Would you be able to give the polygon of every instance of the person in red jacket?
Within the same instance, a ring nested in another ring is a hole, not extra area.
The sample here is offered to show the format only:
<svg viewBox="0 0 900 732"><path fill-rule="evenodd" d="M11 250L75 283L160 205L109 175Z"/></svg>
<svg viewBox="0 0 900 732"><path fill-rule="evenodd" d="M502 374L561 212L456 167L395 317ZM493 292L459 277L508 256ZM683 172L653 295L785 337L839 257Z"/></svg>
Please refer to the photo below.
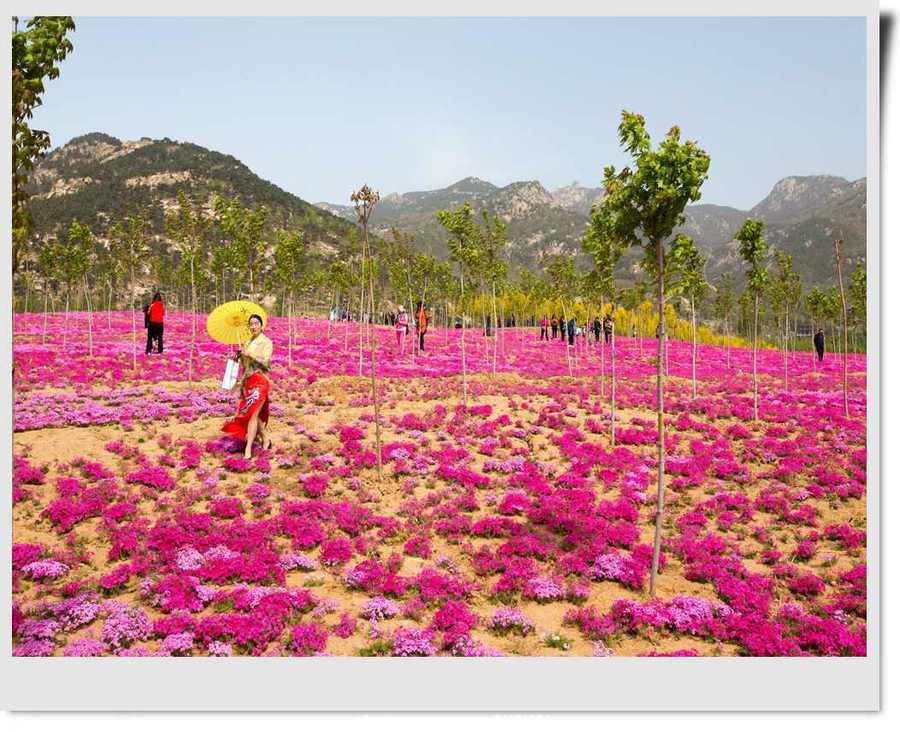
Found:
<svg viewBox="0 0 900 732"><path fill-rule="evenodd" d="M161 354L163 351L163 338L165 309L160 292L156 292L150 305L147 312L147 337L145 353L150 354L152 350L153 342L156 341L157 347L157 352Z"/></svg>

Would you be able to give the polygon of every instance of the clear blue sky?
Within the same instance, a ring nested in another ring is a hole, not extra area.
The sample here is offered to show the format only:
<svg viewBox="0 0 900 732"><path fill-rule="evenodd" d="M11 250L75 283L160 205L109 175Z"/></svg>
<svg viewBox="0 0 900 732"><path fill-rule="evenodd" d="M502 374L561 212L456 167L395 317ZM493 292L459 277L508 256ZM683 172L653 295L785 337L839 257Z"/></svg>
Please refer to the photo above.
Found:
<svg viewBox="0 0 900 732"><path fill-rule="evenodd" d="M674 123L711 154L712 163L702 202L748 208L763 198L778 179L790 175L833 174L853 179L865 176L866 89L865 30L863 18L667 19L570 18L560 19L261 19L77 18L73 52L62 64L60 78L50 82L33 126L50 131L54 147L87 132L101 131L125 140L146 136L188 141L237 157L260 176L309 201L349 202L349 193L365 181L383 193L440 188L470 174L502 186L516 180L538 180L551 189L576 181L584 185L599 186L604 165L625 163L615 136L622 108L643 113L656 140Z"/></svg>

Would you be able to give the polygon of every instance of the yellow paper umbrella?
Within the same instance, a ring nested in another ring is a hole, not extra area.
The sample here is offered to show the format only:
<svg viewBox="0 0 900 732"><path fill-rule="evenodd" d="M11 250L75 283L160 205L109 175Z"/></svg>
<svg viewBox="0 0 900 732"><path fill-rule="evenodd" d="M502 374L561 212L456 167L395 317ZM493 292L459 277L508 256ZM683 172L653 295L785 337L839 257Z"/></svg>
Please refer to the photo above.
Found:
<svg viewBox="0 0 900 732"><path fill-rule="evenodd" d="M213 310L207 318L206 327L208 335L216 341L228 345L233 345L248 341L251 337L247 322L251 315L257 315L262 319L264 327L267 321L267 316L263 308L255 303L248 301L231 301L222 304Z"/></svg>

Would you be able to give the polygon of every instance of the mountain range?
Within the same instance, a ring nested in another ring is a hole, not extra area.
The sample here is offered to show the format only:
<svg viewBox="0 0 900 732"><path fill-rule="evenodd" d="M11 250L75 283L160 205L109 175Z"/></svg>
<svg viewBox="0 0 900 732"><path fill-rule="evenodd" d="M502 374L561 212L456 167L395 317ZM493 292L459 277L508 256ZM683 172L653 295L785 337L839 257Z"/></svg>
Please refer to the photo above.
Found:
<svg viewBox="0 0 900 732"><path fill-rule="evenodd" d="M154 232L164 241L163 216L175 202L179 190L208 200L216 193L241 199L244 205L267 205L273 225L303 230L307 241L327 256L334 256L356 228L354 207L322 202L313 205L260 178L235 157L171 139L122 141L100 132L75 138L40 161L32 175L30 207L37 236L52 236L76 218L99 231L138 204L151 209ZM691 235L708 259L707 276L713 280L718 274L743 270L733 236L746 217L762 217L768 242L794 256L795 267L807 285L827 283L833 276L833 239L843 238L848 268L866 259L866 181L821 175L786 177L776 182L768 195L749 210L706 204L688 206L682 230ZM369 221L376 235L387 240L393 227L415 234L416 247L443 259L448 256L446 233L436 220L436 212L470 202L477 212L483 209L502 218L508 225L507 254L513 269L540 270L554 255L567 255L588 266L580 245L592 204L600 200L601 189L574 184L551 191L536 180L497 186L472 176L441 189L384 195ZM623 278L638 264L639 253L628 252L620 265Z"/></svg>

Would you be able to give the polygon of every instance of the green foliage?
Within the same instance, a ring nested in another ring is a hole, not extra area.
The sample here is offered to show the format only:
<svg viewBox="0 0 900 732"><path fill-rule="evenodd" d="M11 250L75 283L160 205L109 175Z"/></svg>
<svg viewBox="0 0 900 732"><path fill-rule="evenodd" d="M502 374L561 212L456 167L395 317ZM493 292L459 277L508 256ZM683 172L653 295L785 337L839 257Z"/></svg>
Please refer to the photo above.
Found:
<svg viewBox="0 0 900 732"><path fill-rule="evenodd" d="M864 264L859 264L850 277L849 294L850 313L852 318L857 325L865 326L866 322L866 310L867 292L866 269Z"/></svg>
<svg viewBox="0 0 900 732"><path fill-rule="evenodd" d="M129 300L132 304L135 296L135 277L142 265L147 255L150 232L150 225L146 211L136 210L126 216L123 220L111 227L108 233L111 253L117 266L117 273L128 280L130 285Z"/></svg>
<svg viewBox="0 0 900 732"><path fill-rule="evenodd" d="M705 279L705 270L706 260L696 246L692 238L685 234L678 234L671 247L670 258L672 268L676 273L678 291L690 299L695 305L701 303L709 292L709 286Z"/></svg>
<svg viewBox="0 0 900 732"><path fill-rule="evenodd" d="M715 294L713 302L713 314L724 321L729 319L735 307L736 301L734 279L732 275L728 274L719 277L715 287Z"/></svg>
<svg viewBox="0 0 900 732"><path fill-rule="evenodd" d="M483 238L473 218L471 205L466 201L460 208L451 211L441 210L437 212L437 219L450 235L448 243L451 258L457 263L462 273L471 272L476 268L482 255Z"/></svg>
<svg viewBox="0 0 900 732"><path fill-rule="evenodd" d="M182 190L178 195L178 207L166 215L165 226L166 232L172 242L172 248L182 256L176 272L176 280L193 286L198 282L205 282L208 277L207 268L198 266L202 258L208 250L209 241L213 223L200 201L192 202Z"/></svg>
<svg viewBox="0 0 900 732"><path fill-rule="evenodd" d="M28 122L32 117L34 109L41 105L45 79L56 79L59 74L58 65L74 47L65 35L76 28L73 19L67 16L35 16L28 21L24 30L18 30L18 18L13 18L15 28L12 37L12 157L12 185L13 271L17 269L20 252L31 229L31 221L26 208L28 196L25 186L36 159L50 147L50 137L46 131L30 129Z"/></svg>
<svg viewBox="0 0 900 732"><path fill-rule="evenodd" d="M769 254L769 247L763 236L763 219L751 219L747 218L734 237L740 244L739 253L747 265L747 288L755 294L761 294L765 289L768 279L768 274L765 268Z"/></svg>
<svg viewBox="0 0 900 732"><path fill-rule="evenodd" d="M582 243L582 248L592 256L594 263L594 270L591 277L586 280L587 290L591 293L610 300L617 300L615 281L616 267L625 249L621 240L616 236L612 220L612 209L593 205L591 212L591 218Z"/></svg>
<svg viewBox="0 0 900 732"><path fill-rule="evenodd" d="M793 257L776 249L773 253L775 261L775 271L770 281L769 288L769 295L773 309L780 317L784 318L798 306L802 297L802 286L800 278L793 268Z"/></svg>
<svg viewBox="0 0 900 732"><path fill-rule="evenodd" d="M259 257L265 249L262 236L269 214L268 207L245 208L238 198L227 200L218 195L213 202L213 207L220 226L229 244L232 262L247 273L247 283L251 293L254 289L254 275Z"/></svg>
<svg viewBox="0 0 900 732"><path fill-rule="evenodd" d="M684 219L684 210L687 204L700 199L700 188L707 177L710 158L694 141L681 142L679 127L673 126L658 147L654 151L642 115L623 111L618 133L620 143L633 157L633 168L625 168L618 172L611 165L604 170L604 186L606 195L599 208L599 214L610 236L628 246L642 245L655 251Z"/></svg>

